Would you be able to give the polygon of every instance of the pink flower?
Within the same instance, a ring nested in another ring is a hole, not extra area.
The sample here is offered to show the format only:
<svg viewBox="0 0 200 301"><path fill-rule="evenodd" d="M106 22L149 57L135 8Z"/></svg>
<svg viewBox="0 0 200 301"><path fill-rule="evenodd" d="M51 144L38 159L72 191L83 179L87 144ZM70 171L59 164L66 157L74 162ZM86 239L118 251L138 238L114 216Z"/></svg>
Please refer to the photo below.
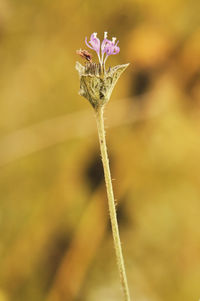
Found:
<svg viewBox="0 0 200 301"><path fill-rule="evenodd" d="M97 37L97 33L93 33L90 38L90 42L89 40L90 46L87 41L87 37L85 38L85 42L88 47L94 50L98 53L100 52L100 41Z"/></svg>
<svg viewBox="0 0 200 301"><path fill-rule="evenodd" d="M116 44L116 38L114 37L113 36L112 41L107 39L107 32L104 32L104 39L101 44L100 41L97 37L97 33L94 33L91 35L89 43L87 41L87 37L85 38L85 42L88 47L92 49L97 53L99 60L101 66L104 65L108 57L108 56L118 54L120 50L121 49L117 46L119 42L118 40ZM100 55L100 49L101 51L101 58ZM104 59L104 54L106 54L106 55Z"/></svg>

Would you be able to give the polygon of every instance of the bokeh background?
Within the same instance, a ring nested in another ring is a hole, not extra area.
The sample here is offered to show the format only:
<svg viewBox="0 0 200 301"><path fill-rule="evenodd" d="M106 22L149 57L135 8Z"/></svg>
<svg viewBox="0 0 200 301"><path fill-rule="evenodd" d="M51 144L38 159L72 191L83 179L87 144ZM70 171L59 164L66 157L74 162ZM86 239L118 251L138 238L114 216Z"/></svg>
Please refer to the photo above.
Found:
<svg viewBox="0 0 200 301"><path fill-rule="evenodd" d="M76 49L85 48L84 39L95 31L103 39L103 32L108 31L110 37L117 36L121 50L120 54L109 58L106 65L132 63L120 79L105 112L107 131L107 138L122 241L132 299L136 301L197 301L200 297L200 28L199 20L200 2L183 0L126 0L120 1L68 0L0 0L0 205L0 301L121 301L122 297L114 253L94 115L93 111L88 102L78 95L79 85L78 75L74 67L76 60L82 61L75 53Z"/></svg>

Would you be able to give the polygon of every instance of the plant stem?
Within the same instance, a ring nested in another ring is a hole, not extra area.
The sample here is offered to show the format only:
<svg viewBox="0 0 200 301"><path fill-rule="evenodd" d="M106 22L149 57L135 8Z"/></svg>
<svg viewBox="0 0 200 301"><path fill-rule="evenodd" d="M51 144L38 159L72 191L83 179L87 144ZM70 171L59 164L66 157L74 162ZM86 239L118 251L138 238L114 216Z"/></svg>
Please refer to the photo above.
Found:
<svg viewBox="0 0 200 301"><path fill-rule="evenodd" d="M119 270L121 283L124 295L124 301L130 301L130 297L124 262L121 244L117 219L113 189L112 184L111 175L107 150L105 134L104 121L103 114L104 110L104 106L100 107L96 110L96 118L99 140L101 153L104 171L105 180L106 184L107 194L108 199L109 211L111 222L113 237L115 250L117 261L118 268Z"/></svg>

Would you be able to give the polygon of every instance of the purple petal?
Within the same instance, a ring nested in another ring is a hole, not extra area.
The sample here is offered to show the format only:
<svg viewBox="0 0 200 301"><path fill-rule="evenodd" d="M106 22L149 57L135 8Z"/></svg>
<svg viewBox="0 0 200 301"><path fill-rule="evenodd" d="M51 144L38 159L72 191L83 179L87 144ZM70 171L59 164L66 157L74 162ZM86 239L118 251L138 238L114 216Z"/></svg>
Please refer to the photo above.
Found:
<svg viewBox="0 0 200 301"><path fill-rule="evenodd" d="M87 46L88 48L89 46L89 48L94 50L93 47L90 46L87 41L87 37L85 38L85 42Z"/></svg>
<svg viewBox="0 0 200 301"><path fill-rule="evenodd" d="M111 54L118 54L120 52L120 48L118 46L114 46L113 53Z"/></svg>
<svg viewBox="0 0 200 301"><path fill-rule="evenodd" d="M101 45L101 49L104 54L106 52L105 47L106 49L106 44L111 41L107 40L109 39L104 39Z"/></svg>

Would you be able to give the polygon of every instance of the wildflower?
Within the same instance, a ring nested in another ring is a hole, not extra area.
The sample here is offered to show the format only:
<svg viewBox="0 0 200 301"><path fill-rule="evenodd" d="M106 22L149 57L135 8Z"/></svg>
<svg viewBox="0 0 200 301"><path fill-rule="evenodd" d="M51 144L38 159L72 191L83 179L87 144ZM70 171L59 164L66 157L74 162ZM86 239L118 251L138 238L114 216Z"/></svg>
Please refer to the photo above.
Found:
<svg viewBox="0 0 200 301"><path fill-rule="evenodd" d="M101 154L103 166L108 199L108 204L111 224L118 268L119 270L120 278L124 296L124 301L130 301L129 289L127 279L121 244L118 225L112 181L107 150L106 141L104 121L104 116L103 118L105 104L109 101L112 91L120 76L129 64L119 65L106 69L104 64L109 56L119 53L120 49L118 46L119 41L116 42L115 36L112 40L107 39L107 32L105 32L103 41L101 42L97 37L97 33L92 34L89 41L85 37L85 42L88 47L96 52L99 60L99 63L92 62L92 55L86 50L78 50L77 53L86 60L86 64L84 66L77 62L76 63L76 68L79 74L80 80L80 89L79 94L89 100L95 111Z"/></svg>
<svg viewBox="0 0 200 301"><path fill-rule="evenodd" d="M101 64L104 64L104 66L106 61L108 57L108 56L118 54L120 50L121 49L117 46L119 42L118 40L116 44L115 41L116 43L116 37L114 37L113 36L112 41L111 41L107 39L107 32L104 32L104 39L101 45L101 53L102 55L101 60ZM106 52L106 56L104 60L104 55Z"/></svg>
<svg viewBox="0 0 200 301"><path fill-rule="evenodd" d="M87 37L85 38L85 42L88 48L89 47L91 49L93 49L97 54L100 62L100 41L97 37L97 33L93 33L90 38L90 40L88 44L87 40ZM89 44L90 43L90 46Z"/></svg>
<svg viewBox="0 0 200 301"><path fill-rule="evenodd" d="M107 61L108 56L118 54L120 50L121 49L117 46L119 42L118 40L116 44L116 37L113 37L112 40L108 40L107 37L107 32L104 32L104 39L101 44L100 40L97 37L97 33L94 33L91 35L89 43L87 41L87 37L85 38L85 42L87 46L88 47L96 52L99 60L100 66L105 65L106 59ZM104 54L106 54L105 58L104 59ZM100 54L100 49L101 51L101 57Z"/></svg>
<svg viewBox="0 0 200 301"><path fill-rule="evenodd" d="M114 55L119 53L120 49L118 45L119 41L116 42L116 38L114 36L111 41L107 37L107 32L104 32L104 39L101 43L96 33L92 33L89 41L85 37L85 42L88 47L96 52L98 57L99 63L92 62L91 58L91 54L86 50L78 50L77 53L78 54L87 61L85 67L78 62L76 64L76 68L79 73L80 79L80 89L79 94L84 97L87 98L95 109L96 110L100 107L105 106L103 105L109 101L113 89L120 76L129 64L120 65L110 68L106 70L105 63L107 59L110 55Z"/></svg>

